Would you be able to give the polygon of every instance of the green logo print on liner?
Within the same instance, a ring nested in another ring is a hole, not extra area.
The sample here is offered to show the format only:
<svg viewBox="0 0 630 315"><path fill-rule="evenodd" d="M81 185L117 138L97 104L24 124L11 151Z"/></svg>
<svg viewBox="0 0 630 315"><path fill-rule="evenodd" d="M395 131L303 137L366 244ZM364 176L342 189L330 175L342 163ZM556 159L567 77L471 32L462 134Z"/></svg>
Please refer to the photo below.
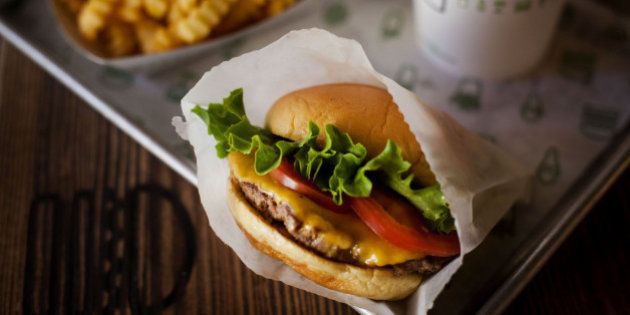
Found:
<svg viewBox="0 0 630 315"><path fill-rule="evenodd" d="M606 108L598 108L588 104L583 106L581 116L579 128L582 134L588 138L597 141L606 140L614 134L619 121L620 114L617 110Z"/></svg>
<svg viewBox="0 0 630 315"><path fill-rule="evenodd" d="M518 13L520 12L524 12L530 10L532 6L532 0L520 0L516 2L514 6L514 12Z"/></svg>
<svg viewBox="0 0 630 315"><path fill-rule="evenodd" d="M565 78L569 80L578 82L588 86L591 83L595 69L597 59L594 53L567 50L562 55L559 70L560 74Z"/></svg>
<svg viewBox="0 0 630 315"><path fill-rule="evenodd" d="M179 103L180 101L196 81L198 78L198 76L190 72L184 72L179 75L177 81L172 85L168 88L165 94L165 98L170 101L175 103Z"/></svg>
<svg viewBox="0 0 630 315"><path fill-rule="evenodd" d="M506 1L504 0L494 0L494 13L496 14L501 14L506 5Z"/></svg>
<svg viewBox="0 0 630 315"><path fill-rule="evenodd" d="M455 92L451 97L450 101L463 110L469 111L470 110L478 110L481 106L482 89L483 89L482 83L479 79L471 78L462 78L459 82Z"/></svg>
<svg viewBox="0 0 630 315"><path fill-rule="evenodd" d="M480 12L485 12L486 8L486 4L485 0L478 0L477 6L477 10Z"/></svg>
<svg viewBox="0 0 630 315"><path fill-rule="evenodd" d="M525 100L522 104L520 112L521 117L523 121L530 123L534 123L540 120L544 116L545 112L545 108L544 103L540 95L535 90L531 90L528 94Z"/></svg>
<svg viewBox="0 0 630 315"><path fill-rule="evenodd" d="M399 8L394 8L387 11L383 16L381 24L381 34L384 39L388 39L395 38L399 36L403 28L405 19L404 11Z"/></svg>
<svg viewBox="0 0 630 315"><path fill-rule="evenodd" d="M342 2L337 1L332 3L325 7L324 11L324 15L323 17L326 24L330 26L337 26L343 24L347 20L349 13L347 6Z"/></svg>
<svg viewBox="0 0 630 315"><path fill-rule="evenodd" d="M551 145L545 152L543 158L539 164L536 171L536 175L539 182L544 185L550 185L556 183L561 173L561 169L559 159L559 153L557 148Z"/></svg>
<svg viewBox="0 0 630 315"><path fill-rule="evenodd" d="M132 86L134 82L134 75L127 71L109 66L105 66L99 76L99 81L104 85L109 88L114 89L126 89Z"/></svg>
<svg viewBox="0 0 630 315"><path fill-rule="evenodd" d="M399 84L405 88L412 91L418 79L417 69L415 65L409 64L402 64L397 71L395 75L395 81Z"/></svg>

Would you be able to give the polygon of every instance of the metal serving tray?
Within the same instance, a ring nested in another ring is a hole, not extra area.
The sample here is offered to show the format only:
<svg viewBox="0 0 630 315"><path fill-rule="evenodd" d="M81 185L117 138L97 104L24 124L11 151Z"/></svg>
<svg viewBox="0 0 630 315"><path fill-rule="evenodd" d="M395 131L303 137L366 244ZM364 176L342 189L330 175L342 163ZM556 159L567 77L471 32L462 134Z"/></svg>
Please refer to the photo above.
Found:
<svg viewBox="0 0 630 315"><path fill-rule="evenodd" d="M403 0L379 1L339 0L309 1L305 10L296 10L273 23L235 35L208 49L191 56L170 58L167 67L158 56L141 71L132 72L92 62L65 41L45 0L24 0L0 10L0 34L86 101L90 105L192 183L196 183L193 157L188 144L179 139L170 125L172 116L180 115L179 100L207 69L224 60L267 44L293 29L321 27L345 37L354 38L362 44L377 70L393 78L428 102L449 113L463 124L503 147L531 168L534 176L531 203L514 207L492 232L480 247L465 258L465 264L436 302L434 310L440 313L497 313L506 307L574 228L606 189L630 165L630 60L626 59L630 51L630 22L601 7L587 1L573 1L565 12L556 41L545 63L529 77L505 82L488 82L470 77L456 78L441 72L423 59L415 46L411 2Z"/></svg>

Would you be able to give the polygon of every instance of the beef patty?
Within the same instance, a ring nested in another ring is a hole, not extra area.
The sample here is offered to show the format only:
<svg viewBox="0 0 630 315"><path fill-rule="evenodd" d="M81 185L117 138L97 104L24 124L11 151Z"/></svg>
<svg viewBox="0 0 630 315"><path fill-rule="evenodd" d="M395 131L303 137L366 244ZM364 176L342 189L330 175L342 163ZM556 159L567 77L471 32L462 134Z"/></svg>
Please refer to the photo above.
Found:
<svg viewBox="0 0 630 315"><path fill-rule="evenodd" d="M273 195L260 189L257 185L231 177L231 178L240 188L243 194L250 204L269 222L277 228L280 232L289 237L303 246L320 254L330 259L359 266L363 266L353 254L350 249L343 249L327 242L315 229L305 228L304 224L295 216L293 215L294 211L289 204L285 202L279 203L274 200ZM450 258L428 256L422 259L414 260L381 268L393 268L395 274L399 275L411 273L415 272L424 275L430 275L440 270L444 264L450 260Z"/></svg>

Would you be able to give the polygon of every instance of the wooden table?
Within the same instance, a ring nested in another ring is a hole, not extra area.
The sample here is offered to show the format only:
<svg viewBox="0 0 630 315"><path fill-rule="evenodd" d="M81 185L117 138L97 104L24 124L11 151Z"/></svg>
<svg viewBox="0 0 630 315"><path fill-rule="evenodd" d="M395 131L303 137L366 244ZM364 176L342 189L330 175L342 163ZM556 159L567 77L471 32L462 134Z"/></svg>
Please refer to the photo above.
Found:
<svg viewBox="0 0 630 315"><path fill-rule="evenodd" d="M293 314L354 313L350 307L257 276L247 269L231 251L209 229L196 189L98 114L72 93L5 42L0 42L0 314L19 313L66 313L95 310L110 311L123 309L146 313L161 311L168 313L267 314L289 313ZM508 313L597 313L630 312L628 238L630 177L627 172L616 184L511 306Z"/></svg>

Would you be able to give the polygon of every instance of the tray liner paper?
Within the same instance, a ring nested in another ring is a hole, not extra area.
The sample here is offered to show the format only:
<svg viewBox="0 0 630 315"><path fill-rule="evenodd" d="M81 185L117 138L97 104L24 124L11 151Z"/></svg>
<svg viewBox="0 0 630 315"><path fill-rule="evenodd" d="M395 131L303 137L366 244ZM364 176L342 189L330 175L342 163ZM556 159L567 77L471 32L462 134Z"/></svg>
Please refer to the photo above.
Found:
<svg viewBox="0 0 630 315"><path fill-rule="evenodd" d="M284 264L256 250L238 228L227 207L225 190L228 184L229 168L226 160L216 156L214 139L207 134L207 126L190 110L196 105L206 106L212 102L219 102L235 88L243 87L246 113L254 125L263 126L266 113L274 102L283 95L299 89L324 84L346 82L367 84L387 89L400 109L416 138L450 205L461 242L462 254L466 254L476 247L509 208L525 191L529 183L527 170L496 146L466 130L446 114L422 103L414 94L374 70L360 45L355 41L338 37L321 29L307 29L292 32L263 48L226 61L208 71L181 101L185 122L175 118L174 122L180 135L192 144L197 160L198 188L210 225L218 237L234 250L244 264L259 275L338 301L379 314L422 314L432 307L433 302L463 262L462 256L453 260L439 272L424 281L417 291L405 300L397 302L380 302L327 289L303 277Z"/></svg>

